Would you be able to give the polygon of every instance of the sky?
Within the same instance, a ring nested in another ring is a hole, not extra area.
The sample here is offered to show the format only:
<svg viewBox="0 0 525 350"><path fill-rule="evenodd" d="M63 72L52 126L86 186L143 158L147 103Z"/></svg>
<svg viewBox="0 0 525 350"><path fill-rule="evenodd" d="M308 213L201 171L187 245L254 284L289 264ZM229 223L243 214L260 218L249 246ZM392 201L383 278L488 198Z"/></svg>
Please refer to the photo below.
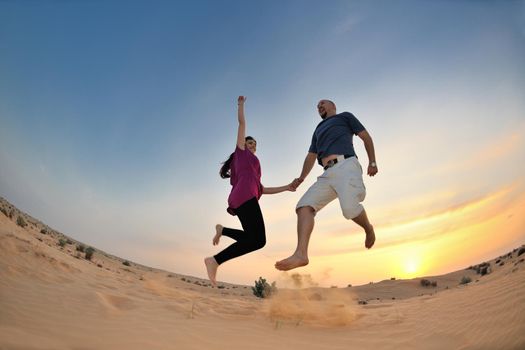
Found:
<svg viewBox="0 0 525 350"><path fill-rule="evenodd" d="M299 175L314 129L321 120L315 108L319 99L333 99L339 111L353 112L374 140L379 174L364 179L368 195L363 203L376 232L376 245L370 250L365 249L362 229L344 218L336 201L318 213L310 244L310 265L292 272L307 274L321 286L357 285L392 278L412 278L446 273L499 256L525 243L525 32L525 1L424 0L368 1L227 1L1 0L0 5L0 195L24 211L57 230L87 244L135 262L187 275L207 277L202 258L215 254L232 242L225 236L218 247L211 246L215 223L239 229L239 220L226 212L230 183L218 177L219 166L235 148L237 95L246 95L247 133L257 139L263 186L283 186ZM262 196L260 203L266 222L267 244L263 249L223 264L217 273L220 281L250 284L260 276L280 282L288 276L272 267L276 261L289 256L296 246L295 203L323 170L317 165L296 192ZM353 139L362 166L369 163L361 139Z"/></svg>

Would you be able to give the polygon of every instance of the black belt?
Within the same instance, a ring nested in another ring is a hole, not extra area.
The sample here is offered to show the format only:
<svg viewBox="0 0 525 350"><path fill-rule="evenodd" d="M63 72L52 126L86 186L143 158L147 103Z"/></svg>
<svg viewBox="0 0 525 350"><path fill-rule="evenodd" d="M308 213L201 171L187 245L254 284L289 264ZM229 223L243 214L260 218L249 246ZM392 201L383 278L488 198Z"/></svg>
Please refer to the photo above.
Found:
<svg viewBox="0 0 525 350"><path fill-rule="evenodd" d="M336 158L327 162L326 166L324 166L324 170L326 170L331 167L332 167L340 161ZM344 155L344 159L346 159L354 156L352 155Z"/></svg>

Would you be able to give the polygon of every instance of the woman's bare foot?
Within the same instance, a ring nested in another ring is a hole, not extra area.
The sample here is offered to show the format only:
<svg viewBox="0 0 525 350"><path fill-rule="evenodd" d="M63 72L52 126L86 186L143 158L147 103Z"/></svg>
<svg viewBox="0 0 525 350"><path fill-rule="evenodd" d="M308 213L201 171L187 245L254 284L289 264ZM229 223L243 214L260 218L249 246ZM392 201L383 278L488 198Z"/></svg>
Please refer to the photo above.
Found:
<svg viewBox="0 0 525 350"><path fill-rule="evenodd" d="M216 227L216 234L213 239L213 245L218 245L221 237L222 235L223 226L219 224L217 224Z"/></svg>
<svg viewBox="0 0 525 350"><path fill-rule="evenodd" d="M287 271L298 267L305 266L309 263L309 261L307 257L303 257L298 255L294 253L293 255L283 260L276 262L275 267L277 269L283 271Z"/></svg>
<svg viewBox="0 0 525 350"><path fill-rule="evenodd" d="M365 243L365 247L369 249L374 245L375 241L375 235L374 230L372 225L371 224L367 230L365 230L366 236Z"/></svg>
<svg viewBox="0 0 525 350"><path fill-rule="evenodd" d="M210 281L213 286L216 286L216 276L217 270L219 265L213 257L206 257L204 261L207 269L207 273Z"/></svg>

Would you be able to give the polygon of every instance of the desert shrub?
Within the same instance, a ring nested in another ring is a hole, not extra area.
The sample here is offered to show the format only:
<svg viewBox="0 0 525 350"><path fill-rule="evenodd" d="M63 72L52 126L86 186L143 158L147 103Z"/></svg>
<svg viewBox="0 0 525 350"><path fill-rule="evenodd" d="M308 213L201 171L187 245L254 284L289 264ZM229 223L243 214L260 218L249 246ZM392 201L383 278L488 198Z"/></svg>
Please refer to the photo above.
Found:
<svg viewBox="0 0 525 350"><path fill-rule="evenodd" d="M126 266L131 266L130 262L126 260L126 262L125 260L122 264Z"/></svg>
<svg viewBox="0 0 525 350"><path fill-rule="evenodd" d="M22 227L26 227L27 225L27 224L23 217L19 216L18 217L16 222L18 226Z"/></svg>
<svg viewBox="0 0 525 350"><path fill-rule="evenodd" d="M427 287L431 286L433 287L437 287L437 283L436 281L432 281L425 279L421 279L420 283L423 287Z"/></svg>
<svg viewBox="0 0 525 350"><path fill-rule="evenodd" d="M59 240L59 245L60 247L64 247L67 243L67 241L65 239L61 238Z"/></svg>
<svg viewBox="0 0 525 350"><path fill-rule="evenodd" d="M459 284L467 284L471 282L472 281L470 277L466 276L463 276L462 279L461 279Z"/></svg>
<svg viewBox="0 0 525 350"><path fill-rule="evenodd" d="M85 253L85 257L87 260L91 260L93 255L95 251L95 249L91 247L90 247L86 249Z"/></svg>
<svg viewBox="0 0 525 350"><path fill-rule="evenodd" d="M479 274L482 276L483 276L490 273L491 272L490 263L486 262L483 263L475 266L474 265L474 270Z"/></svg>
<svg viewBox="0 0 525 350"><path fill-rule="evenodd" d="M521 247L518 252L517 256L519 256L523 254L524 252L525 254L525 247Z"/></svg>
<svg viewBox="0 0 525 350"><path fill-rule="evenodd" d="M8 217L8 213L7 210L3 207L1 207L0 210L4 215Z"/></svg>
<svg viewBox="0 0 525 350"><path fill-rule="evenodd" d="M43 228L43 229L40 230L40 233L43 234L47 234L47 230Z"/></svg>
<svg viewBox="0 0 525 350"><path fill-rule="evenodd" d="M266 279L259 277L259 281L255 281L255 285L252 289L254 295L260 298L265 298L269 297L277 291L276 285L275 281L274 283L273 281L271 285L267 283Z"/></svg>
<svg viewBox="0 0 525 350"><path fill-rule="evenodd" d="M491 272L490 265L485 265L480 268L479 273L482 277L483 276L490 273Z"/></svg>
<svg viewBox="0 0 525 350"><path fill-rule="evenodd" d="M80 252L84 252L85 250L85 246L83 244L79 244L76 246L76 250Z"/></svg>

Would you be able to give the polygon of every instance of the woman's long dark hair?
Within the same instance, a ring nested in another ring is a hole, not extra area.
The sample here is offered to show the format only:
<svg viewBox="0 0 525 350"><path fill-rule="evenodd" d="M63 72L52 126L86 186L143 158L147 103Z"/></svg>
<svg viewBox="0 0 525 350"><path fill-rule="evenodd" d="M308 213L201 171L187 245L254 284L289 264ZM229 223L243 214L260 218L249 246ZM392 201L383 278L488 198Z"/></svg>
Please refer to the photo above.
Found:
<svg viewBox="0 0 525 350"><path fill-rule="evenodd" d="M226 161L225 161L220 169L220 177L224 179L232 177L231 176L231 163L233 159L234 153L232 153ZM255 140L254 138L250 136L246 136L245 139L245 141L252 140L256 141Z"/></svg>

